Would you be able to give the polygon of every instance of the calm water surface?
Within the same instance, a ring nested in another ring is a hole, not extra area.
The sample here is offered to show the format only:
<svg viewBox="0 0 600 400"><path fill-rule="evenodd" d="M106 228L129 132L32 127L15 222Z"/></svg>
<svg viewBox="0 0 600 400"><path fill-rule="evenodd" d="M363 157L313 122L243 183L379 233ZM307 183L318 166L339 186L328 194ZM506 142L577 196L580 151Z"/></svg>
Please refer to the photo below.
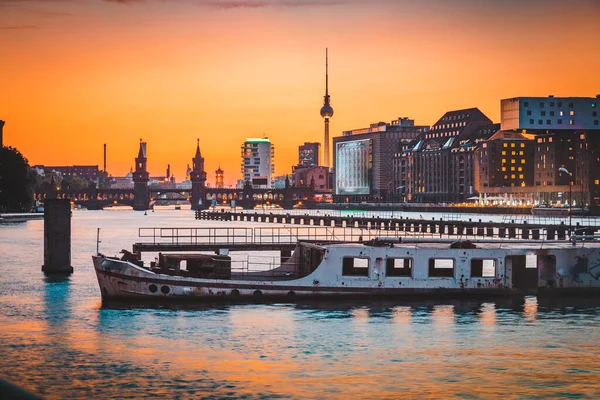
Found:
<svg viewBox="0 0 600 400"><path fill-rule="evenodd" d="M43 261L43 221L0 226L0 376L48 398L141 398L152 397L183 398L417 398L558 398L600 398L600 302L574 300L545 304L532 297L496 302L481 302L245 305L210 307L103 307L90 258L95 251L96 227L102 227L101 250L111 255L123 248L130 249L140 226L213 226L223 223L194 221L191 211L161 211L147 214L129 211L74 211L73 218L72 262L76 272L67 280L49 280L40 272Z"/></svg>

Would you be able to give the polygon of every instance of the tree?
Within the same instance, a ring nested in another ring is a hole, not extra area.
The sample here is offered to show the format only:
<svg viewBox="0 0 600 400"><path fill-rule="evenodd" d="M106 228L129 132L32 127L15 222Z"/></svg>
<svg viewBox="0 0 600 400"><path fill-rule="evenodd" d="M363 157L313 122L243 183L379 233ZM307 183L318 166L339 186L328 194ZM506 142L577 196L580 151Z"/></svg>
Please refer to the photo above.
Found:
<svg viewBox="0 0 600 400"><path fill-rule="evenodd" d="M62 191L67 192L78 192L87 190L89 187L93 187L93 183L83 178L76 176L67 176L62 179L60 186Z"/></svg>
<svg viewBox="0 0 600 400"><path fill-rule="evenodd" d="M27 159L16 149L9 146L0 148L0 211L5 212L29 212L33 205L33 191L35 180L33 173L30 168Z"/></svg>

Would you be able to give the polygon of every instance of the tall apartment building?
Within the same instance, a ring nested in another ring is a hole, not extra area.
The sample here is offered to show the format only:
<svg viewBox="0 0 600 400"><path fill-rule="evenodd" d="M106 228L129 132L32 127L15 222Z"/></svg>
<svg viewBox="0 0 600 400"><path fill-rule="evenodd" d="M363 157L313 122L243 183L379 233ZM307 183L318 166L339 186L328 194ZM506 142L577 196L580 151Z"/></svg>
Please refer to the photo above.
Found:
<svg viewBox="0 0 600 400"><path fill-rule="evenodd" d="M495 124L477 108L473 108L446 112L432 127L430 131L421 133L412 143L403 146L394 156L394 170L398 186L401 190L403 200L417 202L462 202L475 195L475 171L474 152L481 141L490 137L500 128L499 124Z"/></svg>
<svg viewBox="0 0 600 400"><path fill-rule="evenodd" d="M274 171L274 146L268 138L247 138L241 148L242 162L241 172L242 172L244 181L249 182L255 187L267 188L271 188Z"/></svg>
<svg viewBox="0 0 600 400"><path fill-rule="evenodd" d="M299 146L298 155L298 167L307 167L318 166L319 164L320 143L316 142L305 142L304 144Z"/></svg>
<svg viewBox="0 0 600 400"><path fill-rule="evenodd" d="M419 135L429 130L429 126L416 126L413 120L406 118L400 118L389 123L381 122L372 124L368 127L343 132L343 136L333 138L333 161L335 166L334 191L336 201L343 202L353 202L373 200L389 200L397 190L394 181L393 162L394 154L401 148L402 144L409 143Z"/></svg>

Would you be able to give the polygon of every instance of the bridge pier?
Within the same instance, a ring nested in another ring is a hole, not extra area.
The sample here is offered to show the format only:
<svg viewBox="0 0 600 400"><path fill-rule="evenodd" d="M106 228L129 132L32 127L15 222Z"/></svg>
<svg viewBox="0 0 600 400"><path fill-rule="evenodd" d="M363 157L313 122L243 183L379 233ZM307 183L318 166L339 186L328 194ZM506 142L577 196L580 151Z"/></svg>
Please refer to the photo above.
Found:
<svg viewBox="0 0 600 400"><path fill-rule="evenodd" d="M71 211L70 200L66 199L46 199L44 206L44 264L41 270L46 274L70 274L74 271L71 265Z"/></svg>

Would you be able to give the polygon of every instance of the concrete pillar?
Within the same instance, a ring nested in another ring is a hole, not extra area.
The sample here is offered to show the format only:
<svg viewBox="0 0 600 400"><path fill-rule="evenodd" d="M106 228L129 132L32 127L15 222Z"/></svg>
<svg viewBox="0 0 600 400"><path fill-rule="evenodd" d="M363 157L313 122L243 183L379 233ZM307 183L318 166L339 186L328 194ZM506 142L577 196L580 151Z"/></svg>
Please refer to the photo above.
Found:
<svg viewBox="0 0 600 400"><path fill-rule="evenodd" d="M67 199L47 199L44 204L44 264L42 267L42 271L47 274L70 274L74 271L71 265L71 212L70 201Z"/></svg>

